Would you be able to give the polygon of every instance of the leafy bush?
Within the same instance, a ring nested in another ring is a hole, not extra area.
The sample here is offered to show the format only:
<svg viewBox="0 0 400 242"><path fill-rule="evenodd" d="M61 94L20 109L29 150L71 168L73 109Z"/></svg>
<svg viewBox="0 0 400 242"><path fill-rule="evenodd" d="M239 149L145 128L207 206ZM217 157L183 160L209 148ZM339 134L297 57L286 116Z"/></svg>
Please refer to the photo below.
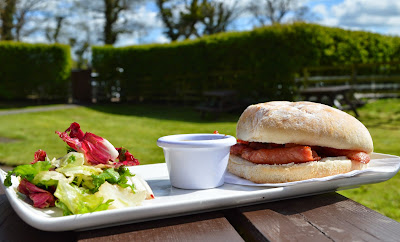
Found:
<svg viewBox="0 0 400 242"><path fill-rule="evenodd" d="M5 99L26 99L30 94L42 99L66 98L71 68L71 59L69 46L54 44L56 45L33 44L10 42L0 42L0 98Z"/></svg>
<svg viewBox="0 0 400 242"><path fill-rule="evenodd" d="M93 47L93 65L103 83L110 83L109 86L114 85L117 79L126 99L148 99L152 100L167 99L183 100L186 93L198 94L203 91L213 89L232 89L236 90L245 97L254 99L251 101L268 100L292 100L295 92L294 77L303 67L322 65L337 65L355 63L384 62L398 59L399 45L399 38L358 31L351 31L310 24L299 23L290 25L276 25L238 33L234 32L208 36L195 40L191 40L166 44L143 45L118 48L108 47Z"/></svg>

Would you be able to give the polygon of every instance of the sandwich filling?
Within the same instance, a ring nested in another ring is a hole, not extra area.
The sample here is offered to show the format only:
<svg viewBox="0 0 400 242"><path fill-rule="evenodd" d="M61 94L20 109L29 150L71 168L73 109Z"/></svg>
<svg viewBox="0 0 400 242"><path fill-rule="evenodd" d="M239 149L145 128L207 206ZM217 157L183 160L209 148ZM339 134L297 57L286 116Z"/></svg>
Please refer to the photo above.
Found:
<svg viewBox="0 0 400 242"><path fill-rule="evenodd" d="M239 140L237 144L231 147L230 153L233 155L239 156L253 163L274 165L279 164L302 163L321 160L322 158L331 157L346 156L348 159L366 164L370 162L370 156L366 153L362 151L351 150L330 148L331 147L312 146L289 143L287 144L263 143L259 142L250 142Z"/></svg>

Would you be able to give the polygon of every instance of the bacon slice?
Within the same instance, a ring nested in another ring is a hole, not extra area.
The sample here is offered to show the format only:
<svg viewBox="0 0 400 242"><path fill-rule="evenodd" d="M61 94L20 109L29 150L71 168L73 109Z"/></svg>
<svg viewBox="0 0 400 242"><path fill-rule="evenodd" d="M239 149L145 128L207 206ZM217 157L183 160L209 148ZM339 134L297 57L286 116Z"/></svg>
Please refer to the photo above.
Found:
<svg viewBox="0 0 400 242"><path fill-rule="evenodd" d="M239 143L238 143L234 145L230 148L230 153L234 155L241 156L242 152L243 153L245 149L249 149L248 145L243 144Z"/></svg>
<svg viewBox="0 0 400 242"><path fill-rule="evenodd" d="M367 153L360 151L349 150L341 149L337 149L325 147L321 147L320 150L320 152L322 152L324 156L328 157L345 156L349 159L360 162L365 164L369 163L370 159L370 157Z"/></svg>
<svg viewBox="0 0 400 242"><path fill-rule="evenodd" d="M353 160L366 164L370 162L370 157L367 153L363 152L354 151L350 151L346 156L350 159Z"/></svg>
<svg viewBox="0 0 400 242"><path fill-rule="evenodd" d="M287 148L282 148L264 149L254 150L249 148L247 149L243 149L242 158L243 158L254 163L261 164L279 164L298 163L302 163L312 161L319 159L319 157L315 157L316 153L313 153L310 146L297 146L293 147Z"/></svg>
<svg viewBox="0 0 400 242"><path fill-rule="evenodd" d="M346 156L348 159L366 164L370 162L370 156L366 153L361 151L349 150L315 146L308 146L296 144L286 144L284 145L269 143L248 142L247 145L244 141L239 143L231 147L231 154L239 156L254 163L263 164L276 164L301 163L320 160L323 157L329 157Z"/></svg>
<svg viewBox="0 0 400 242"><path fill-rule="evenodd" d="M250 142L249 145L250 148L255 149L266 149L281 148L285 147L285 145L272 143L266 143L254 142Z"/></svg>

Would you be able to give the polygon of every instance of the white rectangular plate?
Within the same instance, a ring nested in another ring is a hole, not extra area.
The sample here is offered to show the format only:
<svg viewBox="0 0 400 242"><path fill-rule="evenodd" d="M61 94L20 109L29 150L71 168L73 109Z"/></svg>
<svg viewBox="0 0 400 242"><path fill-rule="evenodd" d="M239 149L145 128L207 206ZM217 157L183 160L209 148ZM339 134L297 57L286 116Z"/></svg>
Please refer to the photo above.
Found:
<svg viewBox="0 0 400 242"><path fill-rule="evenodd" d="M371 157L370 167L368 171L347 176L341 176L326 180L312 180L286 186L281 184L277 187L269 186L258 186L230 184L226 183L222 186L217 188L204 190L184 190L171 187L165 163L150 165L143 165L130 168L132 172L144 178L152 188L156 198L152 200L145 200L142 206L96 212L88 214L63 216L58 208L37 209L18 197L16 190L18 183L14 176L13 186L4 189L9 200L16 213L28 224L40 230L51 231L83 230L144 221L177 216L233 207L303 196L351 188L364 184L378 183L392 178L400 169L400 157L374 153ZM0 171L0 177L2 186L6 174Z"/></svg>

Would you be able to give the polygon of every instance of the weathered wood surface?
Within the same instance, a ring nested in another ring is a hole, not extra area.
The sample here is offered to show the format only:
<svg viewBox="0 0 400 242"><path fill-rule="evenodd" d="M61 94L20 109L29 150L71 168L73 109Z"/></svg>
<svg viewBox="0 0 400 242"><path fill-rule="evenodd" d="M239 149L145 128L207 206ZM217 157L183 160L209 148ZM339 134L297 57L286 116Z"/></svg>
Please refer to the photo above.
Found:
<svg viewBox="0 0 400 242"><path fill-rule="evenodd" d="M106 241L104 242L113 241L183 241L181 242L192 241L244 241L224 216L221 212L216 212L214 213L207 213L189 216L178 217L171 219L166 219L135 224L126 225L112 228L87 231L79 233L76 238L80 241Z"/></svg>
<svg viewBox="0 0 400 242"><path fill-rule="evenodd" d="M28 225L19 218L12 208L2 188L0 186L0 241L141 241L256 241L389 241L398 241L400 236L400 223L395 221L361 205L336 193L331 193L248 206L228 209L217 211L145 222L84 231L48 232L38 230Z"/></svg>
<svg viewBox="0 0 400 242"><path fill-rule="evenodd" d="M228 221L221 212L204 213L200 214L160 220L111 227L93 230L84 231L48 232L38 230L30 226L20 219L11 206L1 186L0 187L0 241L94 241L98 242L103 241L183 241L244 241Z"/></svg>
<svg viewBox="0 0 400 242"><path fill-rule="evenodd" d="M242 228L241 235L248 240L294 241L399 241L400 233L400 223L340 195L336 193L329 193L320 195L262 204L259 205L237 208L235 212L231 217L236 221L234 223L236 228Z"/></svg>

